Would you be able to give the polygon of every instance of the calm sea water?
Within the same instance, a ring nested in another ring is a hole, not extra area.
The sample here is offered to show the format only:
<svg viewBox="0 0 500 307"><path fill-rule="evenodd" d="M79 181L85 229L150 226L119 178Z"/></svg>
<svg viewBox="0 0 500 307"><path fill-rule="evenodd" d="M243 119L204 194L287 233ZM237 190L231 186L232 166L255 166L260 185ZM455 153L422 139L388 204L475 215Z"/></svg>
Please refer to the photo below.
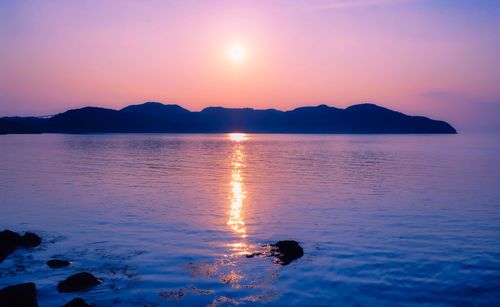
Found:
<svg viewBox="0 0 500 307"><path fill-rule="evenodd" d="M44 241L40 248L18 251L0 264L0 287L31 280L37 283L40 306L59 306L78 295L94 305L188 306L252 304L276 306L299 305L320 306L343 305L500 305L500 137L470 135L425 136L217 135L0 135L0 226L20 232L28 230L40 234ZM304 247L305 255L287 266L276 265L267 257L246 258L244 254L261 249L260 245L287 239L297 240ZM103 284L87 292L74 294L57 294L56 284L71 274L85 270L104 280ZM52 256L74 261L70 267L55 270L47 268L44 262Z"/></svg>

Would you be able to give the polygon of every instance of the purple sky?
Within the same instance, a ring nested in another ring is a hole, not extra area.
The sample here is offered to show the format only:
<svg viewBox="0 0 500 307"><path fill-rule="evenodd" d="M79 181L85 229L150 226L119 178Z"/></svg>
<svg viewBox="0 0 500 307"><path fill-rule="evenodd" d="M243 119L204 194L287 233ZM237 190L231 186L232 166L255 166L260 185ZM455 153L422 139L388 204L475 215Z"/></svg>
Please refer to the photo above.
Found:
<svg viewBox="0 0 500 307"><path fill-rule="evenodd" d="M119 108L129 104L150 101L179 104L194 111L213 106L291 109L303 105L325 104L342 107L361 102L371 102L412 114L419 114L447 120L461 130L500 129L500 0L345 0L193 1L113 0L101 1L0 1L0 115L41 115L52 114L72 108L90 105ZM244 51L242 58L231 56L230 49L236 46Z"/></svg>

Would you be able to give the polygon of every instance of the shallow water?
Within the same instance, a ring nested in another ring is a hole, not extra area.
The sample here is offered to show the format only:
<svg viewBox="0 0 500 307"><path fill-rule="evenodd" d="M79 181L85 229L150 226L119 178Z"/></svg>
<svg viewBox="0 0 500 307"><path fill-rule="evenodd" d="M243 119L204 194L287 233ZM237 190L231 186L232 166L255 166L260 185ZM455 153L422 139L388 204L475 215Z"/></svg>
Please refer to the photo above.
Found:
<svg viewBox="0 0 500 307"><path fill-rule="evenodd" d="M98 306L121 305L162 306L259 304L266 305L428 305L500 305L500 139L495 136L463 135L431 136L265 135L14 135L0 136L0 227L22 232L29 230L41 235L44 241L41 247L31 250L18 250L0 265L0 287L27 281L36 281L40 306L59 306L77 295ZM259 245L287 239L299 240L306 254L287 266L281 266L261 257L246 258L245 254L262 249ZM57 294L56 283L73 273L88 270L103 280L103 284L87 292L74 294ZM74 262L70 267L54 270L47 267L44 261L58 255Z"/></svg>

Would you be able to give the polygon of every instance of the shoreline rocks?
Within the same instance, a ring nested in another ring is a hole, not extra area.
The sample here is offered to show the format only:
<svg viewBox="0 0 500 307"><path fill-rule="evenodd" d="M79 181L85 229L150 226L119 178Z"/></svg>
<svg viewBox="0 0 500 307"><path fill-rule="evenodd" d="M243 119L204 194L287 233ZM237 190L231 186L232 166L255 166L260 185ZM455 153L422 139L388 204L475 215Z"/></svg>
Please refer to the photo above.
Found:
<svg viewBox="0 0 500 307"><path fill-rule="evenodd" d="M0 306L5 307L20 307L18 306L27 307L38 307L36 295L36 285L32 282L28 282L30 283L26 283L9 286L2 289L0 289Z"/></svg>
<svg viewBox="0 0 500 307"><path fill-rule="evenodd" d="M0 232L0 263L8 257L12 253L19 248L31 248L39 246L41 243L41 238L37 235L31 232L27 232L22 236L15 232L8 230L4 230Z"/></svg>
<svg viewBox="0 0 500 307"><path fill-rule="evenodd" d="M274 244L267 244L260 246L267 249L264 251L256 251L245 255L246 258L252 258L256 256L262 256L265 258L274 257L273 262L284 266L289 264L293 261L298 259L304 255L303 249L297 241L291 240L278 241L278 242Z"/></svg>
<svg viewBox="0 0 500 307"><path fill-rule="evenodd" d="M284 240L271 244L260 245L259 249L252 253L246 254L246 258L252 258L256 256L261 256L264 258L273 257L272 262L280 265L285 266L298 259L304 255L304 251L297 241L291 240ZM38 307L36 285L32 282L9 286L0 290L0 307ZM27 231L23 236L10 230L4 230L0 232L0 263L18 248L32 248L40 245L42 240L38 235ZM58 283L57 288L59 292L63 293L83 291L88 290L102 283L103 282L88 272L81 272L70 276ZM72 265L70 261L62 259L50 259L45 263L49 268L56 269L63 268ZM90 305L81 298L77 297L65 303L62 307L86 307Z"/></svg>
<svg viewBox="0 0 500 307"><path fill-rule="evenodd" d="M57 287L59 292L68 292L83 291L98 285L103 282L95 277L95 276L88 272L82 272L73 275L60 282Z"/></svg>
<svg viewBox="0 0 500 307"><path fill-rule="evenodd" d="M0 289L0 307L38 307L36 285L32 282L8 286ZM43 240L39 236L31 232L27 232L22 235L10 230L4 230L0 232L0 263L19 248L33 248L39 246ZM82 272L73 275L58 283L57 287L58 291L63 293L81 291L87 290L102 283L103 282L90 273L86 272ZM62 259L49 259L45 264L50 268L54 269L63 268L69 266L72 262ZM76 297L64 304L65 307L87 307L91 306L81 298Z"/></svg>
<svg viewBox="0 0 500 307"><path fill-rule="evenodd" d="M46 262L47 266L48 266L51 268L62 268L70 265L71 263L70 261L66 260L55 259L51 259Z"/></svg>
<svg viewBox="0 0 500 307"><path fill-rule="evenodd" d="M20 237L19 244L22 247L27 248L31 248L39 246L41 243L41 238L37 235L33 233L29 232L27 232L22 236Z"/></svg>
<svg viewBox="0 0 500 307"><path fill-rule="evenodd" d="M63 307L87 307L91 306L87 303L81 298L77 297L78 298L75 298L70 301L62 306Z"/></svg>
<svg viewBox="0 0 500 307"><path fill-rule="evenodd" d="M289 264L293 261L303 256L304 252L302 247L296 241L292 240L285 240L283 241L279 241L275 244L271 244L271 256L276 257L278 263L284 266Z"/></svg>

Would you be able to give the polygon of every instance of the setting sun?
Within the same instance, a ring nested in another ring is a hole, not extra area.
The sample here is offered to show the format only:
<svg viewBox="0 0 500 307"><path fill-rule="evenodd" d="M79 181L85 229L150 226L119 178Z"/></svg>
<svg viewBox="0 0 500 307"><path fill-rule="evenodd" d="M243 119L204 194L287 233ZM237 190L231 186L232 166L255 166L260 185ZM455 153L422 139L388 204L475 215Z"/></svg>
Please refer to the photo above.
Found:
<svg viewBox="0 0 500 307"><path fill-rule="evenodd" d="M233 45L229 50L229 56L232 60L239 61L245 58L246 54L246 52L245 48L239 45Z"/></svg>

